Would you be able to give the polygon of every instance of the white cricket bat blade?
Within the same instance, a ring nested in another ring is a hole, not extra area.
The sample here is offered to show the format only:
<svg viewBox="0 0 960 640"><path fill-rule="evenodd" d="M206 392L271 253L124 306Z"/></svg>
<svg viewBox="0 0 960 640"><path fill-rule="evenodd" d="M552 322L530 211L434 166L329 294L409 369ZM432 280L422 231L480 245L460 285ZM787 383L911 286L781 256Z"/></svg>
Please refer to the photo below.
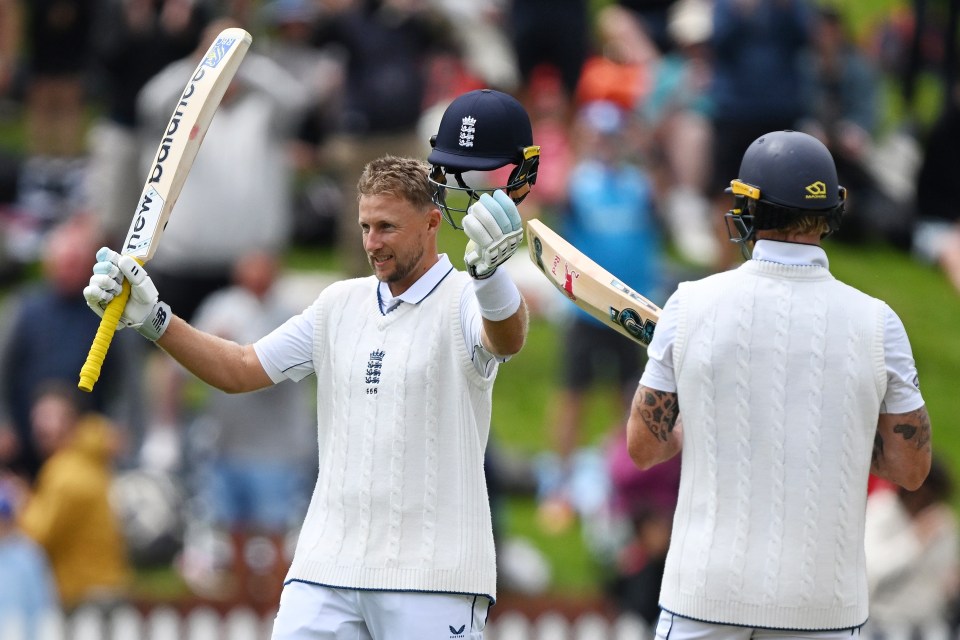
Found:
<svg viewBox="0 0 960 640"><path fill-rule="evenodd" d="M553 285L586 312L627 337L644 346L649 345L661 311L660 307L635 291L580 251L538 219L530 219L526 225L528 251L532 261Z"/></svg>
<svg viewBox="0 0 960 640"><path fill-rule="evenodd" d="M144 263L152 258L156 251L161 236L208 129L223 97L252 41L250 34L241 28L229 28L220 32L189 79L165 129L146 180L121 253L131 256Z"/></svg>

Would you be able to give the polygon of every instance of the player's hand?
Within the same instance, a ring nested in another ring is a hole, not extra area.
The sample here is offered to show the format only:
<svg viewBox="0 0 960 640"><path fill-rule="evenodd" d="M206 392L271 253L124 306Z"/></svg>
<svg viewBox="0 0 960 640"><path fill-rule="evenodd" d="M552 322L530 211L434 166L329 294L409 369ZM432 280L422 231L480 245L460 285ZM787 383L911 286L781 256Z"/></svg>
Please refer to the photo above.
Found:
<svg viewBox="0 0 960 640"><path fill-rule="evenodd" d="M497 267L514 254L521 243L523 235L521 219L516 206L512 199L499 189L492 194L482 194L477 202L470 206L462 221L462 225L469 240L466 247L464 259L470 275L478 279L489 277Z"/></svg>
<svg viewBox="0 0 960 640"><path fill-rule="evenodd" d="M134 328L145 337L154 341L158 339L166 329L172 316L169 306L159 301L158 292L155 285L142 266L129 256L122 256L106 247L102 247L96 254L97 262L94 266L89 285L85 288L83 293L89 307L101 317L110 301L121 292L123 279L127 279L131 285L131 293L120 319L119 329L125 326Z"/></svg>

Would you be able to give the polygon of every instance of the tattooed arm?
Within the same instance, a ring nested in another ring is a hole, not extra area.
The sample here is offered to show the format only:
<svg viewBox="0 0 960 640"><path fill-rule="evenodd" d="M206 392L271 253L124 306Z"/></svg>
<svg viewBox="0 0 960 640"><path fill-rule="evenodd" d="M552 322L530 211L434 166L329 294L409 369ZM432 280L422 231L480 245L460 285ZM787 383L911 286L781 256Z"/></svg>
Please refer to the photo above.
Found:
<svg viewBox="0 0 960 640"><path fill-rule="evenodd" d="M627 430L628 451L634 463L641 469L646 469L671 458L680 451L682 442L682 425L678 422L679 410L677 394L661 391L640 385L633 399Z"/></svg>
<svg viewBox="0 0 960 640"><path fill-rule="evenodd" d="M930 419L925 406L911 412L899 414L881 414L879 418L872 455L871 472L912 491L920 487L929 472L932 456Z"/></svg>

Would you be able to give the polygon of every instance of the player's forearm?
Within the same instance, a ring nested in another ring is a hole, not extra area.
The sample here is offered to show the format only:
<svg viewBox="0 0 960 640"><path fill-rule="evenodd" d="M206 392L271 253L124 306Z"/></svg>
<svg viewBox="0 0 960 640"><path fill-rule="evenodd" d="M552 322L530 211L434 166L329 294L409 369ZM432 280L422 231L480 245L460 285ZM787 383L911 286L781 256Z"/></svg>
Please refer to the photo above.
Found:
<svg viewBox="0 0 960 640"><path fill-rule="evenodd" d="M920 487L928 474L931 464L932 453L931 438L931 427L928 413L925 406L914 411L901 414L880 414L874 444L871 463L871 472L881 477L912 491Z"/></svg>
<svg viewBox="0 0 960 640"><path fill-rule="evenodd" d="M498 321L483 318L483 335L484 347L493 354L502 357L514 355L520 351L524 345L528 329L528 312L525 302L521 299L520 306L514 314L504 320Z"/></svg>
<svg viewBox="0 0 960 640"><path fill-rule="evenodd" d="M638 387L633 401L627 427L627 442L629 455L638 468L647 469L671 458L680 451L682 443L682 429L679 423L679 407L676 394L648 388L642 385Z"/></svg>
<svg viewBox="0 0 960 640"><path fill-rule="evenodd" d="M158 345L185 368L197 377L208 384L229 393L238 393L256 390L271 385L272 381L264 370L257 357L252 345L243 345L197 330L179 317L174 316L162 337L157 341Z"/></svg>

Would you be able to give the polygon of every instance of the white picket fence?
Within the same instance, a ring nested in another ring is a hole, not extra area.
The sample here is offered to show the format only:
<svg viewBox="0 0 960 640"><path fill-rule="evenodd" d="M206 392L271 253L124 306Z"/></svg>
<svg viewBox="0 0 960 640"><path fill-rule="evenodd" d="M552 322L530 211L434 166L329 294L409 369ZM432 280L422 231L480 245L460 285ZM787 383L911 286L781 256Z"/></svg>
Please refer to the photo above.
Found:
<svg viewBox="0 0 960 640"><path fill-rule="evenodd" d="M249 609L236 608L223 615L210 608L196 608L183 617L173 608L159 607L144 615L132 607L122 607L106 615L97 610L80 610L68 617L56 614L45 615L34 630L26 631L22 620L10 619L0 622L0 639L5 640L269 640L273 616L261 617ZM622 616L613 621L597 614L584 614L572 621L559 614L545 613L532 620L517 612L508 611L489 621L484 640L648 640L652 635L643 620L630 616Z"/></svg>
<svg viewBox="0 0 960 640"><path fill-rule="evenodd" d="M269 640L272 626L272 616L261 616L248 609L236 608L223 615L210 608L199 607L182 616L174 608L158 607L144 615L132 607L120 607L107 614L95 609L82 609L67 617L53 612L38 620L36 627L27 630L23 620L8 617L0 620L0 640ZM612 620L598 614L586 613L572 620L558 613L543 613L532 619L517 611L506 611L488 622L484 640L650 640L653 636L651 629L643 620L628 614ZM906 628L866 629L861 638L884 640L952 640L959 636L944 623L934 622L920 629Z"/></svg>

